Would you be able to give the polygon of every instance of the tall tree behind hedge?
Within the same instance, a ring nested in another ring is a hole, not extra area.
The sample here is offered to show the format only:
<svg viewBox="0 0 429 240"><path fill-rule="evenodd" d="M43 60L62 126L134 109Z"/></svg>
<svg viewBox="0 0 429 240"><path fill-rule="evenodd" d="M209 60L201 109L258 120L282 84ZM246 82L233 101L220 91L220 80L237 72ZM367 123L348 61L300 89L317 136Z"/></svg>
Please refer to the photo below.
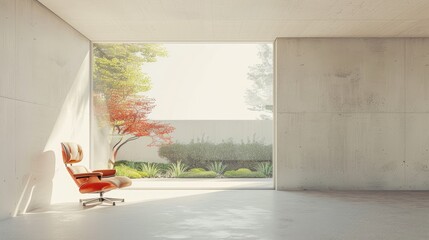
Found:
<svg viewBox="0 0 429 240"><path fill-rule="evenodd" d="M268 44L261 44L259 47L259 51L258 55L260 59L260 63L254 65L249 67L248 78L252 82L252 86L246 91L245 100L249 107L249 110L260 112L260 119L272 119L273 93L273 53L272 46Z"/></svg>
<svg viewBox="0 0 429 240"><path fill-rule="evenodd" d="M109 166L113 168L118 152L122 146L141 137L150 137L153 141L148 145L153 146L172 142L169 134L175 129L171 125L149 120L148 116L155 106L155 100L144 97L143 93L151 89L150 77L146 74L142 72L142 64L157 61L158 57L168 56L166 51L160 44L105 44L94 44L94 105L97 118L101 126L108 125L112 130L112 136L119 136L112 148L111 158L109 160Z"/></svg>
<svg viewBox="0 0 429 240"><path fill-rule="evenodd" d="M123 98L138 93L148 91L151 87L150 77L146 74L142 72L141 68L144 63L152 62L156 62L158 58L167 56L167 52L165 48L158 44L140 44L132 43L128 44L124 43L120 44L104 43L98 43L93 45L94 61L94 73L93 77L94 81L94 89L95 93L102 94L108 99L114 91L115 94L122 94Z"/></svg>

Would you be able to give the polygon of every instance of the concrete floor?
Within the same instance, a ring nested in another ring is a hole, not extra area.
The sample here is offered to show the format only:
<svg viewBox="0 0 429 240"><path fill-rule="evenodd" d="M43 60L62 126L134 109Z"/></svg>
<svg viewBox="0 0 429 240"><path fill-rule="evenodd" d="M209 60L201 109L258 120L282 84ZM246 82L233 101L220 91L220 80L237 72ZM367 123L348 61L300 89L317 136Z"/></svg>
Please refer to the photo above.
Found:
<svg viewBox="0 0 429 240"><path fill-rule="evenodd" d="M429 192L317 192L313 191L293 192L286 192L267 190L231 190L225 191L203 190L123 190L112 192L109 196L116 197L121 195L127 197L127 202L116 207L102 206L82 208L76 203L57 204L22 216L0 222L0 240L19 239L56 239L199 239L291 239L295 240L306 239L366 239L412 240L417 239L429 239Z"/></svg>
<svg viewBox="0 0 429 240"><path fill-rule="evenodd" d="M153 190L215 190L219 189L226 190L241 190L246 189L250 190L255 189L262 189L269 190L274 189L274 183L272 178L216 178L212 179L196 178L145 178L141 179L132 179L133 183L131 187L126 189Z"/></svg>

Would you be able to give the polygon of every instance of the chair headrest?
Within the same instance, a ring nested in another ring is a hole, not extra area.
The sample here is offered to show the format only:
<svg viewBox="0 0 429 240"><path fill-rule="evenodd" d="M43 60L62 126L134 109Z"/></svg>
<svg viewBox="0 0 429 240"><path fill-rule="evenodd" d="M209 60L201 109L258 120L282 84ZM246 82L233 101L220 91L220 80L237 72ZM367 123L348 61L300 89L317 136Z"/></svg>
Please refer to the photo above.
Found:
<svg viewBox="0 0 429 240"><path fill-rule="evenodd" d="M62 150L63 162L66 164L72 164L80 162L83 158L83 154L81 146L79 144L68 142L63 142L62 144L61 142Z"/></svg>

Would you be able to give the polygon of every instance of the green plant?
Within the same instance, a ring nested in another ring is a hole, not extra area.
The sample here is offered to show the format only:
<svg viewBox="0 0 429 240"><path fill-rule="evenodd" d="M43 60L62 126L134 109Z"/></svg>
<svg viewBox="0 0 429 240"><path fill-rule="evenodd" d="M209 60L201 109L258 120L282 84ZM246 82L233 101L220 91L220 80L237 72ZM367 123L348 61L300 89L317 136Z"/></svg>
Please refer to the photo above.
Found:
<svg viewBox="0 0 429 240"><path fill-rule="evenodd" d="M138 162L124 160L120 160L115 162L115 166L117 166L124 165L135 169L141 171L143 171L143 166L147 164L150 162ZM158 173L160 174L164 174L168 171L170 164L168 163L149 163L151 164L155 165L158 169L159 170Z"/></svg>
<svg viewBox="0 0 429 240"><path fill-rule="evenodd" d="M199 173L197 172L202 172L207 171L203 168L193 168L188 171L188 172Z"/></svg>
<svg viewBox="0 0 429 240"><path fill-rule="evenodd" d="M135 162L131 161L124 160L120 160L115 162L115 166L119 166L123 165L133 168L135 168Z"/></svg>
<svg viewBox="0 0 429 240"><path fill-rule="evenodd" d="M142 177L140 173L136 170L132 168L125 165L117 165L119 166L115 166L116 171L116 175L119 176L125 176L133 179L140 178Z"/></svg>
<svg viewBox="0 0 429 240"><path fill-rule="evenodd" d="M175 163L171 163L166 175L173 178L178 177L185 172L186 172L187 168L187 166L180 161L179 161Z"/></svg>
<svg viewBox="0 0 429 240"><path fill-rule="evenodd" d="M224 172L227 166L221 162L211 162L208 166L208 168L209 170L214 172L218 175L222 175Z"/></svg>
<svg viewBox="0 0 429 240"><path fill-rule="evenodd" d="M217 174L215 172L211 171L207 171L193 172L190 171L188 172L183 173L177 177L182 178L216 178Z"/></svg>
<svg viewBox="0 0 429 240"><path fill-rule="evenodd" d="M158 166L154 163L146 163L142 165L142 171L146 173L149 178L151 178L156 177L159 171L159 170Z"/></svg>
<svg viewBox="0 0 429 240"><path fill-rule="evenodd" d="M271 163L259 163L257 166L257 171L263 174L264 174L265 177L272 177L272 173L273 167Z"/></svg>
<svg viewBox="0 0 429 240"><path fill-rule="evenodd" d="M141 178L149 178L150 177L148 173L142 171L138 171L139 175L140 173Z"/></svg>
<svg viewBox="0 0 429 240"><path fill-rule="evenodd" d="M272 145L266 145L262 142L258 142L255 138L251 141L249 138L247 142L235 143L230 139L222 142L223 143L212 143L203 138L196 141L192 140L189 144L175 143L161 146L159 149L159 156L168 160L169 162L174 163L180 160L192 168L204 166L213 161L222 161L228 163L228 167L232 167L231 162L243 162L243 164L236 164L240 166L248 166L254 168L255 163L260 162L272 162Z"/></svg>
<svg viewBox="0 0 429 240"><path fill-rule="evenodd" d="M170 164L168 163L156 163L156 166L157 164L159 170L159 174L164 174L169 170Z"/></svg>
<svg viewBox="0 0 429 240"><path fill-rule="evenodd" d="M262 173L258 172L252 171L248 169L243 168L243 169L227 171L224 174L224 176L228 178L263 178L265 177Z"/></svg>

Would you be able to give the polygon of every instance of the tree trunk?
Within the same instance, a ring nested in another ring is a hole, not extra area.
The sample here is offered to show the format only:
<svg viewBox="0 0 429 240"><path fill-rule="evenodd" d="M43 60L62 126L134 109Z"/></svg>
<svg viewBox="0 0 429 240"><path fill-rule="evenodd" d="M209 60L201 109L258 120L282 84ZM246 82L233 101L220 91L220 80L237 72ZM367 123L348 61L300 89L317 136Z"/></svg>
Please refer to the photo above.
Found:
<svg viewBox="0 0 429 240"><path fill-rule="evenodd" d="M137 140L140 137L135 136L131 136L133 137L130 137L124 141L122 136L121 138L112 148L111 158L109 160L108 164L108 168L113 169L115 165L116 159L118 152L122 146L131 141Z"/></svg>

